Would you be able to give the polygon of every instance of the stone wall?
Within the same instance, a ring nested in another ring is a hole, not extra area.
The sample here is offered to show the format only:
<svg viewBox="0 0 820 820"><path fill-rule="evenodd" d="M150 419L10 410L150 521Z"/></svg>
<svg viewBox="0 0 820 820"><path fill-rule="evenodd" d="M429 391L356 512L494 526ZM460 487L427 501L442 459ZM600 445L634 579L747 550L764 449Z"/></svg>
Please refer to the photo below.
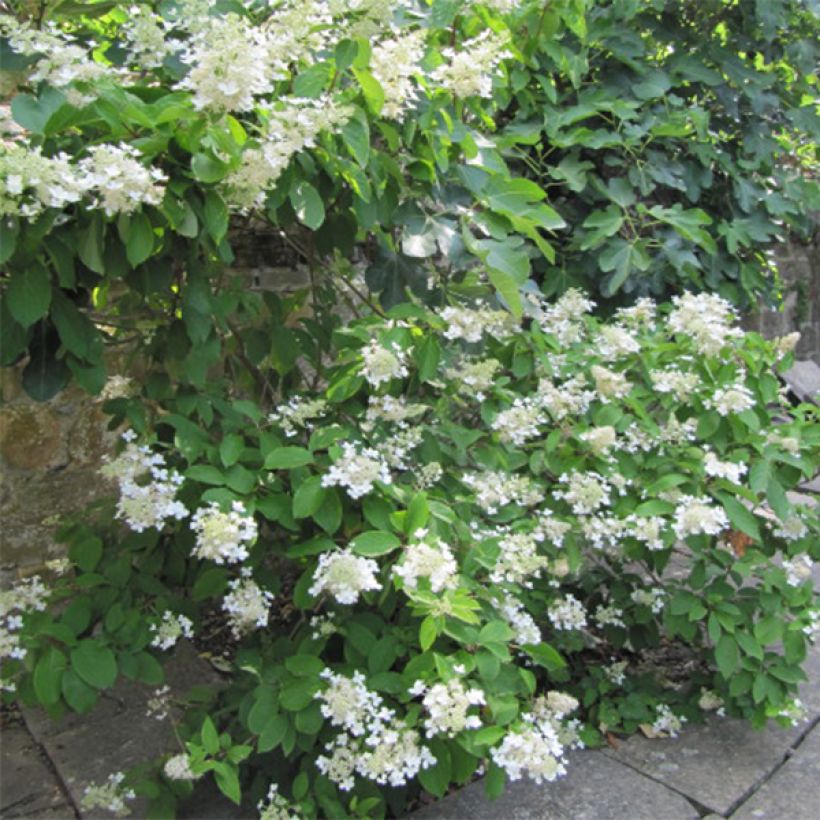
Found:
<svg viewBox="0 0 820 820"><path fill-rule="evenodd" d="M20 384L20 367L0 370L2 401L0 408L0 577L26 575L39 569L45 561L63 554L61 546L55 542L54 536L60 517L83 509L86 504L112 491L97 473L104 456L113 446L116 435L107 431L107 418L100 409L100 402L93 401L75 384L45 403L37 403L27 397Z"/></svg>
<svg viewBox="0 0 820 820"><path fill-rule="evenodd" d="M796 351L796 359L801 360L812 360L820 365L820 230L817 230L812 242L802 243L794 241L783 245L776 255L775 260L784 283L784 300L782 308L778 310L763 309L746 320L747 328L755 330L768 338L779 337L798 330L802 335Z"/></svg>

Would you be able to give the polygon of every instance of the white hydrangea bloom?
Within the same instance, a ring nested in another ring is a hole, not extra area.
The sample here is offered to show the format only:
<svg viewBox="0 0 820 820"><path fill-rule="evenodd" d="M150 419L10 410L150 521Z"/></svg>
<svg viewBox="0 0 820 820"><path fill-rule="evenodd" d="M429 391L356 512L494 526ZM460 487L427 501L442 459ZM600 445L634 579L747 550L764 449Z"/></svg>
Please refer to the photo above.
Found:
<svg viewBox="0 0 820 820"><path fill-rule="evenodd" d="M584 628L587 624L587 614L583 604L570 593L562 598L556 600L547 608L547 616L554 627L559 630L575 630Z"/></svg>
<svg viewBox="0 0 820 820"><path fill-rule="evenodd" d="M248 515L242 502L234 500L231 510L227 513L222 511L219 504L212 502L207 506L198 509L191 520L191 528L196 534L196 543L193 553L195 557L212 561L217 564L234 563L245 561L249 557L248 547L255 542L258 532L257 524L252 516Z"/></svg>
<svg viewBox="0 0 820 820"><path fill-rule="evenodd" d="M660 393L672 393L680 402L685 402L697 391L701 384L700 377L695 373L682 371L676 367L668 367L661 370L650 370L650 376L655 390Z"/></svg>
<svg viewBox="0 0 820 820"><path fill-rule="evenodd" d="M545 377L540 379L537 392L537 400L552 416L557 422L569 417L577 417L586 412L595 395L593 391L587 389L586 379L581 373L558 385Z"/></svg>
<svg viewBox="0 0 820 820"><path fill-rule="evenodd" d="M516 399L511 407L498 413L493 421L491 426L494 431L498 432L501 440L515 445L520 446L539 435L539 426L545 423L546 419L539 406L529 399Z"/></svg>
<svg viewBox="0 0 820 820"><path fill-rule="evenodd" d="M666 594L663 588L657 587L652 588L647 588L634 590L631 594L632 601L638 605L645 606L651 610L653 614L659 614L664 610Z"/></svg>
<svg viewBox="0 0 820 820"><path fill-rule="evenodd" d="M379 83L384 91L385 102L380 115L390 119L403 119L408 106L413 103L418 93L412 77L421 70L419 65L424 55L426 31L420 29L408 32L400 32L380 42L373 47L370 62L370 72Z"/></svg>
<svg viewBox="0 0 820 820"><path fill-rule="evenodd" d="M663 538L663 534L667 527L667 523L665 519L659 516L640 516L632 515L627 518L627 523L630 529L630 535L638 540L643 542L650 551L659 551L665 549L665 544Z"/></svg>
<svg viewBox="0 0 820 820"><path fill-rule="evenodd" d="M340 604L352 605L357 602L361 593L383 588L377 577L379 570L378 564L374 560L355 555L350 549L321 555L313 577L313 583L308 592L316 598L325 591Z"/></svg>
<svg viewBox="0 0 820 820"><path fill-rule="evenodd" d="M434 544L423 541L407 546L401 563L393 568L394 574L402 579L406 589L414 590L418 588L419 578L428 578L433 593L439 593L447 589L455 588L458 584L458 566L449 546L440 541Z"/></svg>
<svg viewBox="0 0 820 820"><path fill-rule="evenodd" d="M639 342L628 329L616 324L607 324L600 327L598 336L595 340L596 352L606 361L613 361L635 353L639 353L641 349Z"/></svg>
<svg viewBox="0 0 820 820"><path fill-rule="evenodd" d="M341 446L343 451L342 455L322 478L322 486L344 486L351 498L357 499L371 492L376 481L380 481L386 484L392 483L389 466L383 456L376 449L358 446L350 442L343 442Z"/></svg>
<svg viewBox="0 0 820 820"><path fill-rule="evenodd" d="M699 353L706 356L715 356L732 339L743 336L742 331L730 325L737 319L730 302L714 294L685 294L672 297L673 309L667 321L669 331L692 338Z"/></svg>
<svg viewBox="0 0 820 820"><path fill-rule="evenodd" d="M754 394L744 385L739 383L716 390L712 397L706 399L704 403L706 407L714 409L722 416L739 413L752 409L755 405Z"/></svg>
<svg viewBox="0 0 820 820"><path fill-rule="evenodd" d="M598 473L591 471L583 473L574 470L571 474L562 474L559 480L567 488L555 490L552 495L567 502L575 515L586 515L610 504L612 488L608 480Z"/></svg>
<svg viewBox="0 0 820 820"><path fill-rule="evenodd" d="M150 630L153 636L150 645L164 651L174 646L180 637L193 638L193 622L184 615L175 613L167 609L162 615L160 622L150 624Z"/></svg>
<svg viewBox="0 0 820 820"><path fill-rule="evenodd" d="M541 643L542 639L541 631L533 618L525 609L523 603L512 595L505 593L500 600L496 600L495 604L498 608L500 613L515 634L515 641L520 645Z"/></svg>
<svg viewBox="0 0 820 820"><path fill-rule="evenodd" d="M601 604L596 609L593 615L593 620L597 623L599 627L613 626L625 628L626 624L623 620L623 611L615 605L607 605Z"/></svg>
<svg viewBox="0 0 820 820"><path fill-rule="evenodd" d="M694 497L685 495L680 498L674 514L675 519L674 530L678 538L683 539L689 536L702 534L717 535L729 527L729 522L725 512L722 507L715 506L709 497Z"/></svg>
<svg viewBox="0 0 820 820"><path fill-rule="evenodd" d="M265 800L260 800L257 805L257 809L259 813L259 820L297 820L301 816L297 810L293 809L285 797L278 793L278 784L271 784L268 790Z"/></svg>
<svg viewBox="0 0 820 820"><path fill-rule="evenodd" d="M478 715L469 713L472 707L484 705L486 701L483 691L477 688L467 688L459 678L453 678L447 682L438 682L429 687L418 680L411 689L410 694L416 696L423 696L423 705L428 715L424 721L425 733L428 738L441 734L452 737L465 730L481 728L482 722Z"/></svg>
<svg viewBox="0 0 820 820"><path fill-rule="evenodd" d="M513 475L499 471L485 471L481 473L467 473L461 479L464 484L474 490L476 494L476 503L489 514L494 514L500 507L513 503L523 506L534 506L543 501L543 493L531 480L528 476L521 476Z"/></svg>
<svg viewBox="0 0 820 820"><path fill-rule="evenodd" d="M545 540L560 548L563 544L566 534L572 530L573 524L554 518L552 510L546 509L540 513L533 535L538 541Z"/></svg>
<svg viewBox="0 0 820 820"><path fill-rule="evenodd" d="M175 42L168 37L170 27L163 18L145 6L134 5L129 8L128 12L129 18L123 26L123 32L126 38L131 61L146 69L156 68L162 65L164 59L174 52Z"/></svg>
<svg viewBox="0 0 820 820"><path fill-rule="evenodd" d="M110 775L102 785L91 784L85 788L81 802L81 808L88 812L97 809L103 809L112 813L119 817L130 815L130 810L125 802L136 798L135 790L122 786L126 776L121 772L117 772Z"/></svg>
<svg viewBox="0 0 820 820"><path fill-rule="evenodd" d="M617 434L613 426L605 425L607 426L594 427L580 435L579 438L589 444L593 452L597 454L604 454L615 445L617 438Z"/></svg>
<svg viewBox="0 0 820 820"><path fill-rule="evenodd" d="M628 394L632 387L632 383L625 377L623 373L613 371L598 365L593 365L590 370L598 396L601 401L606 402L612 398L623 398Z"/></svg>
<svg viewBox="0 0 820 820"><path fill-rule="evenodd" d="M447 62L435 69L431 75L433 80L443 86L455 96L461 98L475 96L488 97L492 96L492 81L502 60L512 56L508 49L509 37L485 29L481 34L460 44L459 49L451 48L443 49L442 54Z"/></svg>
<svg viewBox="0 0 820 820"><path fill-rule="evenodd" d="M473 361L463 360L456 366L444 370L444 376L449 380L457 382L457 394L480 401L484 400L486 391L492 387L495 381L496 374L501 367L500 361L491 358Z"/></svg>
<svg viewBox="0 0 820 820"><path fill-rule="evenodd" d="M726 479L738 485L747 471L747 465L736 462L720 461L713 451L707 451L704 460L704 469L707 475L714 477Z"/></svg>
<svg viewBox="0 0 820 820"><path fill-rule="evenodd" d="M242 577L231 581L229 585L230 592L223 599L222 609L227 613L234 636L239 637L252 630L266 627L268 623L270 606L274 596L271 592L260 588L244 570Z"/></svg>
<svg viewBox="0 0 820 820"><path fill-rule="evenodd" d="M494 583L500 583L519 584L525 587L532 587L532 578L539 577L548 566L549 562L547 557L538 554L538 542L531 533L512 533L502 538L499 544L500 551L494 567L490 574L490 580Z"/></svg>
<svg viewBox="0 0 820 820"><path fill-rule="evenodd" d="M91 207L103 209L107 216L132 213L145 204L157 206L161 203L165 193L164 184L168 177L158 168L147 168L140 160L140 153L130 145L122 143L118 145L108 144L96 145L89 148L89 156L80 160L77 170L81 185L94 194Z"/></svg>
<svg viewBox="0 0 820 820"><path fill-rule="evenodd" d="M444 332L444 337L450 340L462 339L467 342L474 343L480 342L484 334L496 338L502 339L507 337L518 328L513 317L508 312L486 308L446 307L439 312L440 317L448 324Z"/></svg>
<svg viewBox="0 0 820 820"><path fill-rule="evenodd" d="M296 396L289 399L287 403L279 406L273 413L269 414L268 419L271 423L280 425L288 437L294 437L301 429L312 430L314 426L314 420L322 417L327 411L327 400Z"/></svg>
<svg viewBox="0 0 820 820"><path fill-rule="evenodd" d="M326 668L319 676L327 682L327 688L317 693L316 699L321 701L321 714L329 720L332 726L343 728L346 732L356 737L364 735L373 719L381 713L382 698L376 693L368 690L365 676L357 670L350 678Z"/></svg>
<svg viewBox="0 0 820 820"><path fill-rule="evenodd" d="M808 528L805 522L797 515L791 515L784 521L778 521L777 525L773 529L773 534L777 537L790 541L798 540L804 537L808 534Z"/></svg>
<svg viewBox="0 0 820 820"><path fill-rule="evenodd" d="M594 308L595 303L587 298L580 290L571 287L552 306L545 302L535 308L535 317L545 332L555 335L561 345L568 346L582 340L586 328L582 318Z"/></svg>
<svg viewBox="0 0 820 820"><path fill-rule="evenodd" d="M559 739L555 726L550 721L533 721L508 732L501 743L489 751L493 761L504 770L510 781L520 780L525 774L537 784L553 781L567 771L561 757L565 751Z"/></svg>
<svg viewBox="0 0 820 820"><path fill-rule="evenodd" d="M23 626L23 619L26 613L46 610L50 592L39 576L35 575L18 582L8 589L0 590L0 660L7 658L14 660L23 660L28 652L22 644L18 632ZM14 684L0 680L0 688L14 692Z"/></svg>
<svg viewBox="0 0 820 820"><path fill-rule="evenodd" d="M654 734L676 738L682 726L686 721L685 717L674 714L669 706L665 704L657 705L656 718L651 727Z"/></svg>
<svg viewBox="0 0 820 820"><path fill-rule="evenodd" d="M117 517L122 518L133 531L140 532L152 527L162 528L168 520L178 520L188 516L188 511L181 502L176 500L176 495L183 479L176 471L168 469L163 456L152 452L147 446L139 446L134 443L136 437L131 430L122 435L127 445L117 457L101 468L100 473L118 483L120 494L117 506Z"/></svg>
<svg viewBox="0 0 820 820"><path fill-rule="evenodd" d="M406 364L406 355L399 345L394 343L391 349L387 349L378 342L374 340L362 349L363 364L362 373L370 385L374 387L388 383L394 379L407 377L408 371Z"/></svg>
<svg viewBox="0 0 820 820"><path fill-rule="evenodd" d="M786 573L787 583L791 586L796 587L800 586L812 577L813 563L812 559L807 555L798 555L791 559L787 559L783 561L783 568Z"/></svg>
<svg viewBox="0 0 820 820"><path fill-rule="evenodd" d="M169 780L176 781L193 781L198 779L202 776L194 773L191 767L191 758L185 753L180 753L169 758L165 763L163 767L163 773Z"/></svg>

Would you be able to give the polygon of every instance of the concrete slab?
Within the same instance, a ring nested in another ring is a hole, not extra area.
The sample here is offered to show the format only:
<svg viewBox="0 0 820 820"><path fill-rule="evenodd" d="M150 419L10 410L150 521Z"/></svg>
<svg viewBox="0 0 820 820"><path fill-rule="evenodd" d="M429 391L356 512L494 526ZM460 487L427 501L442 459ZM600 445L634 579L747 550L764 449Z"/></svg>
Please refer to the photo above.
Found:
<svg viewBox="0 0 820 820"><path fill-rule="evenodd" d="M413 820L524 820L665 820L694 820L700 813L682 796L598 751L583 751L570 754L566 776L552 783L537 785L528 779L508 784L505 794L492 803L485 795L483 782L479 781L468 786L459 792L413 815Z"/></svg>
<svg viewBox="0 0 820 820"><path fill-rule="evenodd" d="M29 817L55 817L72 818L76 815L69 805L56 777L43 760L37 745L22 725L11 725L2 727L2 744L0 750L0 817L6 818Z"/></svg>
<svg viewBox="0 0 820 820"><path fill-rule="evenodd" d="M761 731L752 729L747 723L738 720L714 718L704 724L688 726L678 738L652 740L636 735L624 740L617 749L603 752L696 801L711 812L726 816L778 767L809 727L806 723L794 728L786 729L772 725Z"/></svg>
<svg viewBox="0 0 820 820"><path fill-rule="evenodd" d="M796 749L784 765L766 782L731 816L733 820L783 820L817 820L820 804L820 728L815 727Z"/></svg>

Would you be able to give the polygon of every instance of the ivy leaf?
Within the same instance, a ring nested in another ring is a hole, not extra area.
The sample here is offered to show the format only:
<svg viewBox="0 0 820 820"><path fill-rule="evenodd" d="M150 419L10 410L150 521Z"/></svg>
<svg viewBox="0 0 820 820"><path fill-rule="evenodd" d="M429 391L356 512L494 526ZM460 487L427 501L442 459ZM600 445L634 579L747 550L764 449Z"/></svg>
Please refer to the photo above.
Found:
<svg viewBox="0 0 820 820"><path fill-rule="evenodd" d="M27 328L47 314L52 296L52 291L49 275L44 266L38 263L34 263L14 271L9 282L6 299L8 308L12 316L23 328Z"/></svg>

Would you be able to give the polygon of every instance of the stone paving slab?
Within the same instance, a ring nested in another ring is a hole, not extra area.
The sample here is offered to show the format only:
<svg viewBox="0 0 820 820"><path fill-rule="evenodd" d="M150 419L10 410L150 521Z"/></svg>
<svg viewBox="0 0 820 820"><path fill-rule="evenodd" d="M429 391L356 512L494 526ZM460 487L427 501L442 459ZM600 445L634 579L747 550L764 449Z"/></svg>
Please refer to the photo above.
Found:
<svg viewBox="0 0 820 820"><path fill-rule="evenodd" d="M682 796L598 751L583 751L570 754L567 766L567 775L552 783L537 785L528 779L508 784L504 794L495 802L485 797L483 781L475 782L453 795L413 815L417 820L696 820L700 813Z"/></svg>
<svg viewBox="0 0 820 820"><path fill-rule="evenodd" d="M50 817L75 818L75 812L68 802L56 778L42 759L39 750L29 734L22 725L3 726L0 765L0 818L41 818Z"/></svg>
<svg viewBox="0 0 820 820"><path fill-rule="evenodd" d="M786 383L800 401L820 401L820 367L814 361L806 360L796 362L783 376Z"/></svg>
<svg viewBox="0 0 820 820"><path fill-rule="evenodd" d="M820 813L820 727L815 726L790 757L755 794L732 815L732 820L785 820L816 820Z"/></svg>

